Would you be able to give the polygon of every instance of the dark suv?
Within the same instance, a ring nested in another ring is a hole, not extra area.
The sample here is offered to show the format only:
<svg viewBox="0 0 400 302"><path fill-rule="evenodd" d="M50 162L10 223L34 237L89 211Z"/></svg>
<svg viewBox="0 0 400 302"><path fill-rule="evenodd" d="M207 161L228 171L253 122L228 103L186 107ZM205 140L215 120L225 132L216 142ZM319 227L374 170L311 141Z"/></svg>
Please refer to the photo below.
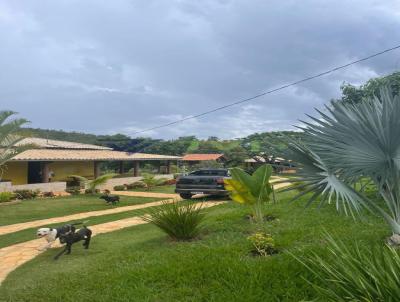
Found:
<svg viewBox="0 0 400 302"><path fill-rule="evenodd" d="M228 191L225 190L224 185L224 178L230 178L229 171L226 169L203 169L192 172L185 176L178 177L176 184L175 192L180 194L183 199L190 199L193 195L200 194L204 194L224 196L228 195Z"/></svg>

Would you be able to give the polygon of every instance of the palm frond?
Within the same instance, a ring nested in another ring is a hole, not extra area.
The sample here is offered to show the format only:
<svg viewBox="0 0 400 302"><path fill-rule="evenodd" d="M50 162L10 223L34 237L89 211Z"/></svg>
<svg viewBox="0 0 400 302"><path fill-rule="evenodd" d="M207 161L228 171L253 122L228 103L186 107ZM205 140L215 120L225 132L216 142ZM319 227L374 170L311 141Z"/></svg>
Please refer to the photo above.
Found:
<svg viewBox="0 0 400 302"><path fill-rule="evenodd" d="M326 107L327 113L319 112L319 118L311 117L312 122L305 122L304 126L300 128L304 131L303 142L295 141L287 137L288 146L291 153L289 158L297 162L299 169L299 177L292 180L303 182L302 186L305 190L295 198L313 192L309 203L321 196L321 204L335 200L338 209L343 209L347 213L353 213L354 208L357 212L363 206L384 218L390 226L394 234L400 234L400 97L392 95L388 88L383 88L380 93L380 98L366 99L362 103L352 104L340 102L332 102L330 107ZM361 190L355 191L356 184L365 179L372 181L386 203L386 207L382 206L374 200L370 200Z"/></svg>
<svg viewBox="0 0 400 302"><path fill-rule="evenodd" d="M16 134L22 125L23 125L29 122L24 119L16 119L8 121L16 112L10 111L0 111L0 166L4 165L8 161L17 155L25 150L22 145L21 147L16 145L24 138L17 135Z"/></svg>
<svg viewBox="0 0 400 302"><path fill-rule="evenodd" d="M112 173L108 173L110 174L106 174L102 175L95 179L88 182L87 184L89 189L91 190L95 190L96 188L97 187L104 184L110 179L118 175L119 174Z"/></svg>
<svg viewBox="0 0 400 302"><path fill-rule="evenodd" d="M347 214L353 214L354 209L357 213L361 208L363 206L368 207L366 200L360 195L347 183L338 176L310 147L302 143L289 138L288 139L288 147L292 152L290 158L298 164L298 177L290 179L289 181L296 182L301 182L301 187L305 189L292 199L296 199L310 192L314 193L307 204L309 204L318 197L321 197L320 202L322 206L325 202L330 203L334 201L338 210L342 210ZM292 190L297 188L299 186L293 186L284 190Z"/></svg>
<svg viewBox="0 0 400 302"><path fill-rule="evenodd" d="M371 100L357 104L347 104L340 102L332 102L330 107L326 107L330 116L319 111L320 118L313 118L313 123L306 123L304 130L308 139L307 143L314 152L318 154L331 169L345 178L369 177L377 182L382 183L390 179L394 173L400 169L400 96L393 97L388 89L384 87L381 91L381 100Z"/></svg>

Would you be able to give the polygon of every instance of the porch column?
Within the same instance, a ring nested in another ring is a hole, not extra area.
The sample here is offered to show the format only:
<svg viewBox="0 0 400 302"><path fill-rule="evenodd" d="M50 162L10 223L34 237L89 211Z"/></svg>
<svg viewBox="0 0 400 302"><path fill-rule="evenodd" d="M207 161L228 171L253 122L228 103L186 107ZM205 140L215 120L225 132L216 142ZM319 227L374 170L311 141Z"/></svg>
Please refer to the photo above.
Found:
<svg viewBox="0 0 400 302"><path fill-rule="evenodd" d="M161 174L161 169L162 161L159 161L158 170L158 174Z"/></svg>
<svg viewBox="0 0 400 302"><path fill-rule="evenodd" d="M123 174L124 172L124 163L125 162L121 161L119 163L119 174Z"/></svg>
<svg viewBox="0 0 400 302"><path fill-rule="evenodd" d="M98 178L100 175L100 162L94 161L94 179Z"/></svg>
<svg viewBox="0 0 400 302"><path fill-rule="evenodd" d="M48 183L49 181L49 163L47 162L43 162L41 167L42 183Z"/></svg>
<svg viewBox="0 0 400 302"><path fill-rule="evenodd" d="M133 172L134 170L133 175L135 177L139 176L139 161L134 161L133 163L134 167L133 165Z"/></svg>
<svg viewBox="0 0 400 302"><path fill-rule="evenodd" d="M166 173L169 174L171 173L171 162L168 160L166 163Z"/></svg>

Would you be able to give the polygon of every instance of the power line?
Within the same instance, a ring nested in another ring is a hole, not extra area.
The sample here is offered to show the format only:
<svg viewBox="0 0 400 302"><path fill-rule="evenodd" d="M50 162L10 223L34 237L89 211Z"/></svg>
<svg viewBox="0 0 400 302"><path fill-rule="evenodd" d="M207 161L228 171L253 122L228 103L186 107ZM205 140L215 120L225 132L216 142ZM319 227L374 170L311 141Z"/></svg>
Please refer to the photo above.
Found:
<svg viewBox="0 0 400 302"><path fill-rule="evenodd" d="M317 74L312 76L307 77L300 80L283 85L277 88L273 89L267 91L248 98L237 101L217 108L184 118L171 122L163 124L157 126L134 132L130 135L134 135L165 127L180 123L188 120L193 119L204 116L211 113L218 111L240 104L248 102L274 92L276 92L299 84L329 74L338 70L346 68L350 66L373 58L392 51L400 48L400 45L398 45L393 47L354 61L348 63L328 70Z"/></svg>

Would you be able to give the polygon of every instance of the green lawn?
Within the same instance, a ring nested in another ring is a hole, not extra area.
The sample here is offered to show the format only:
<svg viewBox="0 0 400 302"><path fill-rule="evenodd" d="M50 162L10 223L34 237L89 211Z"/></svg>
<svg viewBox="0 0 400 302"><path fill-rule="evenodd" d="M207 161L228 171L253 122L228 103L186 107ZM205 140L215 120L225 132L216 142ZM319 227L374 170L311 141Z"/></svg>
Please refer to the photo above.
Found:
<svg viewBox="0 0 400 302"><path fill-rule="evenodd" d="M105 201L99 198L100 195L77 195L73 196L52 198L45 198L29 200L25 200L20 203L5 205L0 205L0 225L5 225L36 220L68 215L83 212L101 210L117 207L145 203L161 199L154 198L134 197L121 196L120 202L116 206L106 205Z"/></svg>
<svg viewBox="0 0 400 302"><path fill-rule="evenodd" d="M265 223L265 227L273 236L281 252L271 257L253 257L249 255L250 246L246 238L256 227L243 217L248 213L248 209L232 203L207 209L208 216L202 236L199 240L183 243L172 242L153 225L143 225L94 237L90 250L84 251L80 244L74 247L71 255L62 257L57 261L51 260L57 250L50 250L11 273L0 288L0 301L66 301L227 301L293 301L312 300L316 296L304 278L311 280L312 276L288 254L305 255L314 250L323 256L326 252L325 231L351 245L356 240L365 245L382 244L389 231L386 225L376 217L368 216L362 221L356 222L349 218L337 214L333 205L327 206L319 210L312 208L304 208L305 200L298 203L287 203L293 193L279 194L280 203L269 206L268 212L279 219Z"/></svg>
<svg viewBox="0 0 400 302"><path fill-rule="evenodd" d="M138 216L143 215L148 212L149 208L145 208L136 210L123 212L115 214L111 214L99 216L96 216L85 218L86 223L85 224L89 227L96 224L104 223L121 219L129 218L133 216ZM36 232L38 228L30 228L21 231L8 234L0 236L0 248L27 241L34 239L36 239ZM75 220L73 221L67 221L62 223L45 225L45 227L56 227L61 225L59 224L66 224L76 222Z"/></svg>
<svg viewBox="0 0 400 302"><path fill-rule="evenodd" d="M133 189L129 191L142 192L146 192L163 193L169 193L174 194L175 192L175 185L164 185L162 186L156 186L152 188L148 191L144 190L146 189L141 188Z"/></svg>

